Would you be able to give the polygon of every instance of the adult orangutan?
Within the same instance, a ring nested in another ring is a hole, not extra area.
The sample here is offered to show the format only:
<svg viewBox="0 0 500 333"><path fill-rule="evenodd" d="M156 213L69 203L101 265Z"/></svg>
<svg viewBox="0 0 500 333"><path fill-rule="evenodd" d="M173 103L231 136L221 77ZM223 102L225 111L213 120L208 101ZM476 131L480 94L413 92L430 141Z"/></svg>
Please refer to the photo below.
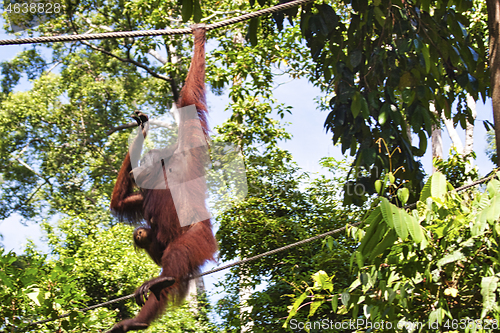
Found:
<svg viewBox="0 0 500 333"><path fill-rule="evenodd" d="M137 246L145 249L153 260L163 268L159 277L146 282L136 290L135 296L136 302L143 307L135 318L123 320L114 326L108 333L117 333L145 329L163 312L168 303L181 301L186 295L190 277L198 272L201 265L207 261L212 259L217 247L211 228L210 216L205 205L206 193L206 183L203 176L208 157L207 152L208 130L205 94L205 25L197 25L193 27L194 41L194 53L186 81L181 91L177 105L179 112L179 127L177 144L168 148L151 150L142 158L140 166L135 166L134 156L139 156L149 126L148 117L138 111L134 117L143 131L136 138L124 160L116 182L111 201L112 212L121 219L138 222L145 219L147 226L137 228L134 232L134 241ZM155 296L147 297L148 290L152 291Z"/></svg>

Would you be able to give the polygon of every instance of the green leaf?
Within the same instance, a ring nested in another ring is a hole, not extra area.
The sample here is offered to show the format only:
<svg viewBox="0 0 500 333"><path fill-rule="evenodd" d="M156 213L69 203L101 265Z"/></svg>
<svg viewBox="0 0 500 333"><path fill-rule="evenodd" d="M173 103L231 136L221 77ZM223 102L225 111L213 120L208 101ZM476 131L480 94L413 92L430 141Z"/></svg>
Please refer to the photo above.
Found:
<svg viewBox="0 0 500 333"><path fill-rule="evenodd" d="M299 307L306 298L307 297L307 293L305 292L299 296L295 301L284 324L283 325L284 328L286 328L291 318L296 314Z"/></svg>
<svg viewBox="0 0 500 333"><path fill-rule="evenodd" d="M357 90L352 97L351 110L352 114L355 119L358 115L361 109L361 100L362 96L361 95Z"/></svg>
<svg viewBox="0 0 500 333"><path fill-rule="evenodd" d="M194 0L194 13L193 18L194 22L198 23L201 21L202 17L202 12L200 4L200 0Z"/></svg>
<svg viewBox="0 0 500 333"><path fill-rule="evenodd" d="M329 278L327 273L324 271L320 270L313 275L312 278L314 282L314 287L312 287L316 290L327 290L332 291L333 289L333 284L331 283L331 279Z"/></svg>
<svg viewBox="0 0 500 333"><path fill-rule="evenodd" d="M490 224L494 224L500 217L500 197L498 196L494 196L491 200L488 205L484 207L482 211L479 214L477 220L480 224L484 225L485 221L489 222Z"/></svg>
<svg viewBox="0 0 500 333"><path fill-rule="evenodd" d="M368 104L364 96L361 95L360 97L361 101L361 111L364 119L368 119L370 115L369 110Z"/></svg>
<svg viewBox="0 0 500 333"><path fill-rule="evenodd" d="M405 219L408 230L414 241L418 244L422 242L425 238L424 234L420 225L420 224L416 218L412 216L405 212Z"/></svg>
<svg viewBox="0 0 500 333"><path fill-rule="evenodd" d="M336 294L334 294L331 301L332 307L332 313L336 313L337 312L338 304L338 298Z"/></svg>
<svg viewBox="0 0 500 333"><path fill-rule="evenodd" d="M310 309L308 317L309 317L313 316L316 311L325 301L323 300L316 300L310 305Z"/></svg>
<svg viewBox="0 0 500 333"><path fill-rule="evenodd" d="M193 0L183 0L182 5L182 9L181 13L183 22L187 22L191 17L193 12Z"/></svg>
<svg viewBox="0 0 500 333"><path fill-rule="evenodd" d="M372 260L382 253L388 248L392 246L397 239L397 236L393 229L390 229L386 234L380 243L376 246L372 252L370 252L370 259Z"/></svg>
<svg viewBox="0 0 500 333"><path fill-rule="evenodd" d="M439 172L435 172L429 179L422 189L419 201L426 202L427 198L430 197L441 198L445 195L446 191L446 179L443 174Z"/></svg>
<svg viewBox="0 0 500 333"><path fill-rule="evenodd" d="M499 280L498 276L489 276L485 277L482 277L481 284L481 292L483 303L483 308L481 314L481 319L485 317L491 310L497 310L498 306L496 300L496 292Z"/></svg>
<svg viewBox="0 0 500 333"><path fill-rule="evenodd" d="M437 198L443 198L446 193L446 179L444 175L440 172L435 172L431 177L431 196Z"/></svg>
<svg viewBox="0 0 500 333"><path fill-rule="evenodd" d="M386 19L382 11L379 7L375 7L374 9L375 17L378 23L383 27L385 25L385 21Z"/></svg>
<svg viewBox="0 0 500 333"><path fill-rule="evenodd" d="M426 199L431 196L430 187L431 189L431 178L429 178L429 179L425 184L421 191L419 201L424 202L426 202Z"/></svg>
<svg viewBox="0 0 500 333"><path fill-rule="evenodd" d="M35 288L33 289L34 291L26 295L38 306L40 306L40 302L39 301L38 296L40 292L39 288Z"/></svg>
<svg viewBox="0 0 500 333"><path fill-rule="evenodd" d="M442 324L442 320L444 316L444 314L442 310L442 308L437 308L437 309L432 311L429 316L429 323L433 323L436 322L440 325Z"/></svg>
<svg viewBox="0 0 500 333"><path fill-rule="evenodd" d="M425 45L424 43L422 50L422 54L424 58L425 66L426 73L428 74L430 70L431 63L430 59L430 55L428 45Z"/></svg>
<svg viewBox="0 0 500 333"><path fill-rule="evenodd" d="M249 29L248 34L251 45L255 47L258 43L257 35L258 29L260 25L260 18L258 17L250 20L249 25Z"/></svg>
<svg viewBox="0 0 500 333"><path fill-rule="evenodd" d="M437 264L438 267L441 267L449 263L461 260L466 258L465 257L464 254L459 250L457 250L445 256L438 261Z"/></svg>
<svg viewBox="0 0 500 333"><path fill-rule="evenodd" d="M365 258L370 256L372 251L376 246L383 238L383 237L388 229L387 225L385 224L378 224L378 228L374 228L375 230L372 236L368 238L366 237L363 238L363 242L358 250L361 251Z"/></svg>
<svg viewBox="0 0 500 333"><path fill-rule="evenodd" d="M498 180L494 179L490 181L489 181L487 185L487 189L490 197L491 198L494 196L499 194L500 192L500 183Z"/></svg>
<svg viewBox="0 0 500 333"><path fill-rule="evenodd" d="M344 291L341 295L341 301L343 305L347 307L350 299L350 294L346 291Z"/></svg>
<svg viewBox="0 0 500 333"><path fill-rule="evenodd" d="M359 286L361 285L361 283L360 278L356 278L351 284L348 289L349 291L350 292L351 292Z"/></svg>
<svg viewBox="0 0 500 333"><path fill-rule="evenodd" d="M382 198L380 207L385 220L390 226L392 225L399 237L401 237L404 241L408 236L408 231L406 223L406 219L405 214L407 215L405 211L401 208L399 208L389 202L387 198Z"/></svg>
<svg viewBox="0 0 500 333"><path fill-rule="evenodd" d="M415 90L413 89L407 88L402 91L402 98L404 103L409 105L412 104L413 101L415 97Z"/></svg>
<svg viewBox="0 0 500 333"><path fill-rule="evenodd" d="M353 50L355 51L351 52L349 58L350 58L350 62L353 68L358 66L361 63L362 59L362 52L359 50Z"/></svg>
<svg viewBox="0 0 500 333"><path fill-rule="evenodd" d="M378 227L379 224L382 219L382 215L380 209L380 207L377 207L371 212L364 223L369 225L369 226L366 231L365 229L365 234L358 249L359 251L363 253L363 250L366 245L371 239L372 237L379 228Z"/></svg>
<svg viewBox="0 0 500 333"><path fill-rule="evenodd" d="M364 259L362 253L358 251L354 252L356 253L356 261L359 268L360 266L360 268L364 266Z"/></svg>
<svg viewBox="0 0 500 333"><path fill-rule="evenodd" d="M333 242L334 242L332 237L328 237L326 243L329 250L332 250L333 248Z"/></svg>

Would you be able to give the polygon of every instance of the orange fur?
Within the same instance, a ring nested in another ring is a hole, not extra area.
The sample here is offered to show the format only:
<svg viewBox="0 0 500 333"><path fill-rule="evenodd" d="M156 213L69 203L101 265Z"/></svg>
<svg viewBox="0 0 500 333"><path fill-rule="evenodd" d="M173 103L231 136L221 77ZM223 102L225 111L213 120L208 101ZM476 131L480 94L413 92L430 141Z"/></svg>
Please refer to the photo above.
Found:
<svg viewBox="0 0 500 333"><path fill-rule="evenodd" d="M131 330L144 329L161 314L169 302L182 300L186 294L190 277L198 272L201 265L207 261L212 259L217 247L211 228L210 218L185 227L181 227L170 189L140 189L139 193L134 193L135 184L130 175L132 169L129 154L127 153L117 179L111 201L111 208L116 216L129 221L147 220L149 242L146 250L153 260L162 266L160 277L173 277L176 281L172 286L162 290L160 298L151 295L135 318L122 321L113 327L110 332L116 333ZM194 36L194 53L189 71L177 105L180 108L195 104L199 119L184 119L179 126L179 144L194 148L201 139L193 134L195 125L200 122L205 136L204 141L206 143L208 136L207 111L205 95L205 27L195 27L193 32ZM196 181L188 190L189 209L193 209L193 214L205 211L206 184L202 181ZM187 164L187 174L182 178L189 180L198 178L206 160L206 153L196 153L196 149L191 149L194 153L187 154L187 160L182 162ZM145 173L145 178L157 176L152 170L151 174ZM160 150L156 151L152 150L147 154L161 154ZM174 163L173 158L165 163ZM144 284L154 283L155 279ZM136 300L138 295L140 288L136 292Z"/></svg>

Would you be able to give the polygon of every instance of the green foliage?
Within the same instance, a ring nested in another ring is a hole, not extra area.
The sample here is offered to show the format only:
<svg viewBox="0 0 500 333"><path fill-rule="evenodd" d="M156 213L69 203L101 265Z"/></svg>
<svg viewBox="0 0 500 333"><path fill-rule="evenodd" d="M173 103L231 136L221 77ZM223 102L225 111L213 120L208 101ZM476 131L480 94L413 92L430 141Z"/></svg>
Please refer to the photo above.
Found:
<svg viewBox="0 0 500 333"><path fill-rule="evenodd" d="M56 227L48 224L43 224L49 239L49 243L55 254L62 258L72 258L75 262L74 274L79 277L80 287L85 289L86 293L95 304L107 301L111 298L116 298L133 293L136 287L144 281L157 275L159 269L143 251L135 251L132 244L132 237L133 227L120 224L110 227L106 227L111 219L108 211L104 211L99 214L82 214L78 217L64 218L59 221ZM139 309L135 306L131 306L130 302L120 303L112 307L118 309L120 318L127 318L131 316Z"/></svg>
<svg viewBox="0 0 500 333"><path fill-rule="evenodd" d="M220 225L217 235L220 241L220 255L225 260L248 257L304 239L342 226L358 217L358 212L345 209L341 206L342 188L337 185L345 179L347 165L331 159L326 159L321 163L334 174L334 179L324 176L310 180L307 176L284 162L276 163L269 159L259 159L262 164L247 164L249 187L248 199L230 212L219 219ZM239 331L241 326L251 320L255 326L266 332L279 332L284 331L279 322L274 318L281 318L287 315L287 302L284 296L292 294L314 270L327 270L334 265L338 278L334 283L336 289L348 287L348 256L355 246L349 239L341 238L329 238L307 244L251 262L227 275L225 282L221 284L228 295L219 302L218 312L224 320L224 329L229 332ZM240 306L239 296L240 288L254 288L261 283L265 284L253 292L247 304L253 308L250 313L239 316ZM328 315L321 309L310 314L314 318L324 318Z"/></svg>
<svg viewBox="0 0 500 333"><path fill-rule="evenodd" d="M476 155L473 151L468 155L464 155L457 153L454 149L450 151L449 157L446 161L439 159L433 161L438 171L444 174L454 188L457 188L465 184L465 182L478 179L479 174L477 168L471 165L473 159L475 159Z"/></svg>
<svg viewBox="0 0 500 333"><path fill-rule="evenodd" d="M391 323L394 329L384 328L376 330L382 332L394 331L398 324L401 329L407 323L420 323L430 330L461 331L473 331L482 327L486 331L497 331L500 315L497 299L497 285L500 272L498 244L500 233L500 173L487 184L486 191L470 190L460 193L454 192L441 173L435 173L426 184L415 209L409 211L395 206L383 198L379 206L369 213L363 229L352 228L349 233L361 244L351 256L357 265L353 267L354 279L348 289L332 289L329 283L317 284L305 290L315 303L324 299L337 299L331 311L340 315L349 314L351 320L362 319L363 323L356 331L364 331L366 323ZM304 293L296 298L289 315L289 321L304 304ZM337 275L329 276L323 272L319 272L315 276L322 276L321 280L335 282ZM339 309L336 304L341 300L342 305ZM310 304L310 311L318 307Z"/></svg>
<svg viewBox="0 0 500 333"><path fill-rule="evenodd" d="M100 197L93 194L104 189L101 195L109 193L112 188L112 181L120 164L118 159L113 161L115 168L110 165L110 157L124 154L126 147L126 137L123 133L110 137L106 134L114 125L124 121L124 111L132 109L129 93L132 84L137 89L144 84L146 94L148 85L143 80L131 76L129 80L121 78L113 78L103 81L96 81L100 74L92 73L92 64L81 66L76 64L71 64L59 75L44 75L33 83L33 89L27 92L17 92L9 95L0 103L0 115L11 121L2 123L1 130L5 134L0 144L1 171L4 180L0 199L3 204L0 213L4 218L15 211L27 218L40 217L42 212L51 213L59 212L70 213L72 209L77 211L96 204ZM65 95L71 102L65 103L61 99ZM79 54L84 58L96 58L91 55Z"/></svg>
<svg viewBox="0 0 500 333"><path fill-rule="evenodd" d="M486 153L492 162L496 164L497 160L497 152L496 147L494 130L487 131L487 135L486 139L487 143Z"/></svg>
<svg viewBox="0 0 500 333"><path fill-rule="evenodd" d="M5 254L0 248L0 277L5 287L1 290L0 317L6 319L2 329L10 330L14 328L27 332L94 332L109 329L115 321L133 316L139 309L132 300L115 304L83 313L75 310L133 293L136 287L144 281L157 275L159 269L143 251L135 251L132 244L132 227L121 224L106 228L106 220L111 220L107 211L99 215L83 214L77 217L59 219L57 225L44 223L52 252L51 259L39 254L32 247L28 248L25 255L17 257L12 253ZM178 309L171 309L162 320L151 327L149 332L164 332L165 328L170 332L214 332L206 314L209 308L201 305L197 311L192 305L185 304ZM28 323L47 319L55 319L47 323L30 326ZM55 317L70 312L70 317L60 319Z"/></svg>
<svg viewBox="0 0 500 333"><path fill-rule="evenodd" d="M375 155L377 139L383 138L391 151L398 147L402 150L391 158L393 165L404 166L405 172L396 175L400 182L408 181L409 192L420 192L425 174L417 158L425 153L432 123L440 120L428 107L433 102L439 115L443 113L465 128L466 120L471 118L470 110L464 105L466 91L476 99L487 97L489 80L485 34L486 7L483 2L455 0L418 1L356 0L339 2L305 5L300 18L301 29L316 65L312 74L313 82L324 89L331 98L327 103L330 112L325 123L326 128L333 133L333 141L340 144L343 154L350 150L350 155L355 157L353 168L365 167L369 171L371 184L381 176L378 170L390 169L388 156ZM417 145L413 147L410 133L415 133L419 139ZM456 114L452 115L451 106L455 100L459 101ZM352 194L346 192L354 203L364 202ZM357 183L364 184L364 178L353 179ZM365 192L365 196L373 194L375 190ZM416 196L410 196L410 202L416 201Z"/></svg>
<svg viewBox="0 0 500 333"><path fill-rule="evenodd" d="M346 166L329 158L321 161L334 175L332 179L323 176L313 179L299 170L288 152L279 148L279 141L290 137L272 116L284 117L291 109L272 98L275 75L285 73L295 78L305 76L324 89L328 97L321 107L330 111L325 124L344 151L354 156L355 182L364 186L361 198L350 198L353 203L365 205L371 193L389 193L403 203L416 201L424 178L416 158L424 153L434 116L428 112L429 101L435 101L438 111L451 118L451 102L464 96L463 91L485 97L488 86L484 32L484 7L472 9L470 0L423 1L352 0L308 5L247 22L210 32L207 80L213 91L221 94L229 86L231 119L218 129L220 140L235 142L243 149L248 169L249 199L220 218L219 236L222 259L251 256L356 221L361 211L341 207L342 184L354 184L346 178ZM130 227L115 224L106 210L113 183L127 147L127 132L120 129L135 108L154 116L166 113L173 101L172 90L181 86L190 61L192 41L190 36L109 39L82 43L54 43L43 51L37 46L2 64L0 107L1 122L0 157L0 218L18 211L24 218L42 220L54 215L61 223L45 225L54 256L31 265L59 267L55 277L40 269L23 279L27 283L8 290L1 305L6 317L20 327L32 318L40 319L72 309L132 292L144 280L158 273L143 252L139 256L131 250ZM389 300L400 303L387 316L409 315L406 302L421 302L413 316L442 316L446 297L461 297L460 304L471 307L484 300L484 312L495 311L495 274L491 271L480 279L470 270L484 271L484 261L496 270L494 244L488 233L497 233L488 223L473 240L473 246L462 249L452 236L468 237L466 219L479 212L488 222L497 199L486 197L470 205L472 194L459 200L444 195L443 179L436 176L432 186L425 188L416 214L405 212L385 199L366 230L352 228L356 241L341 235L268 257L231 272L224 284L228 295L219 303L225 331L238 331L250 318L261 331L284 331L275 319L286 317L288 302L283 296L294 294L315 270L314 286L307 290L306 299L313 300L306 315L299 310L294 318L331 318L330 307L340 316L373 314L374 318L383 314L379 309ZM265 0L244 2L220 1L213 4L192 0L85 1L68 2L65 15L47 21L28 34L70 34L88 32L125 31L185 27L187 21L215 22L240 13L275 4ZM407 284L415 283L402 273L421 271L419 254L430 268L441 267L440 275L470 272L463 280L471 286L481 286L462 297L463 290L432 283L430 291L405 301ZM112 313L106 308L39 327L33 331L95 331L111 326ZM202 315L192 316L185 307L170 313L151 331L211 331ZM35 277L59 287L43 304L37 309L28 296ZM240 317L239 290L247 283L251 288L263 280L267 284L249 300L253 312ZM360 248L351 261L358 275L350 293L348 287L352 280L347 258L361 241ZM6 282L29 274L5 265ZM376 153L377 139L383 137L394 157ZM119 318L128 316L138 309L129 303L117 305ZM462 125L469 115L469 109L461 107L453 118ZM33 86L26 92L16 91L24 75ZM153 49L166 54L166 65L150 57ZM408 128L419 136L418 146L411 146ZM469 271L452 267L470 259ZM437 313L423 306L437 300ZM153 79L146 72L167 76L169 80ZM477 260L470 258L471 248L478 253ZM325 276L335 266L336 276ZM253 277L249 284L239 277ZM66 283L75 290L63 290ZM395 172L403 165L406 172Z"/></svg>
<svg viewBox="0 0 500 333"><path fill-rule="evenodd" d="M26 332L72 332L95 331L109 326L112 313L106 309L99 309L90 315L75 311L75 310L84 306L89 299L81 288L78 278L74 273L75 261L69 257L59 261L49 261L30 247L23 256L17 256L12 253L6 253L0 247L0 275L3 287L0 292L2 300L0 304L0 315L3 323L1 329L6 331L19 330ZM70 317L39 325L29 325L29 323L49 318L54 318L63 313L71 312Z"/></svg>
<svg viewBox="0 0 500 333"><path fill-rule="evenodd" d="M1 81L2 93L7 94L11 92L14 87L18 84L20 79L23 74L27 76L28 79L33 80L41 74L46 66L45 60L40 56L34 48L30 50L26 50L20 53L10 62L4 62L0 64L2 77Z"/></svg>
<svg viewBox="0 0 500 333"><path fill-rule="evenodd" d="M147 332L155 333L156 332L160 333L164 332L181 333L193 333L218 332L218 329L209 321L208 314L210 307L204 295L200 294L197 298L198 305L196 307L187 302L180 306L175 308L167 309L166 313L156 322L151 327Z"/></svg>

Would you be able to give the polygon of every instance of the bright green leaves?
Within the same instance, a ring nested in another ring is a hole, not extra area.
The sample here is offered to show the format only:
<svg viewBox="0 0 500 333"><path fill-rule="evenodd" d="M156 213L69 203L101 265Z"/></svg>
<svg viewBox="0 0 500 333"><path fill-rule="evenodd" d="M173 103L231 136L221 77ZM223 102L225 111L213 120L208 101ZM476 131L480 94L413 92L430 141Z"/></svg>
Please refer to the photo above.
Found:
<svg viewBox="0 0 500 333"><path fill-rule="evenodd" d="M333 287L332 280L334 276L333 275L329 277L325 271L319 271L312 275L312 279L314 283L312 287L307 287L305 292L298 296L292 306L289 306L289 314L283 326L286 328L290 319L297 314L298 309L308 296L315 295L312 302L311 301L308 317L312 317L319 307L328 300L329 297L335 299L331 301L332 307L335 311L337 307L338 300L336 295L332 295ZM328 292L328 297L320 294L314 294L322 292L323 291Z"/></svg>
<svg viewBox="0 0 500 333"><path fill-rule="evenodd" d="M386 222L390 227L395 229L399 237L403 239L403 240L407 238L408 234L408 230L406 220L404 214L406 212L390 203L386 198L382 198L380 204L381 210L383 217Z"/></svg>
<svg viewBox="0 0 500 333"><path fill-rule="evenodd" d="M437 262L437 266L440 268L445 265L450 263L465 259L465 257L461 250L457 250L447 255L446 255L439 260Z"/></svg>
<svg viewBox="0 0 500 333"><path fill-rule="evenodd" d="M481 319L485 317L490 311L494 310L498 310L498 305L496 299L496 292L499 280L498 276L488 276L482 278L481 283L481 295L483 298L483 308L481 312Z"/></svg>
<svg viewBox="0 0 500 333"><path fill-rule="evenodd" d="M500 183L497 179L493 179L488 183L487 188L487 193L483 193L476 201L475 206L481 210L478 212L475 224L472 227L472 231L474 235L479 235L483 233L487 230L488 225L495 227L499 226L500 221Z"/></svg>
<svg viewBox="0 0 500 333"><path fill-rule="evenodd" d="M298 308L307 297L308 295L308 293L304 292L298 297L297 298L291 307L289 307L289 314L287 318L287 319L283 325L284 328L286 328L290 319L297 314Z"/></svg>
<svg viewBox="0 0 500 333"><path fill-rule="evenodd" d="M447 182L445 176L439 172L435 172L424 186L421 193L420 197L420 201L425 202L427 198L431 197L441 199L445 194L447 190Z"/></svg>
<svg viewBox="0 0 500 333"><path fill-rule="evenodd" d="M498 241L500 234L500 181L494 178L486 185L486 191L474 189L456 193L441 173L434 173L427 183L421 197L423 201L417 202L416 207L409 212L394 205L386 198L380 198L380 204L369 213L362 229L352 228L350 235L361 242L351 259L354 276L349 286L335 293L341 296L342 305L336 314L346 314L355 319L359 316L373 320L382 320L396 324L406 322L424 322L433 327L453 327L463 318L496 318L500 312L497 295L500 278L500 253ZM404 202L404 191L399 191L398 198Z"/></svg>
<svg viewBox="0 0 500 333"><path fill-rule="evenodd" d="M312 277L314 284L313 288L316 290L324 290L333 291L333 285L331 281L333 277L334 276L330 277L323 271L318 271L320 272L315 273Z"/></svg>

